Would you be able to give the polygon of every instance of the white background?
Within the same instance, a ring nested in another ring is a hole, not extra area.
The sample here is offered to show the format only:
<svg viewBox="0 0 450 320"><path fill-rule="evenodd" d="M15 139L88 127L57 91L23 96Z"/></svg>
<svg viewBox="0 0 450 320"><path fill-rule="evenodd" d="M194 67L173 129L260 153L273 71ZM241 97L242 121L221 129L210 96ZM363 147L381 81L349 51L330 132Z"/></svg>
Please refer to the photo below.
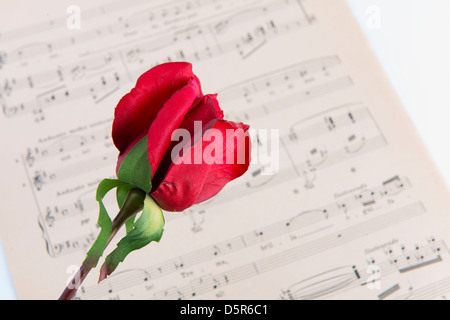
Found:
<svg viewBox="0 0 450 320"><path fill-rule="evenodd" d="M446 0L347 0L392 83L430 152L448 184L450 183L450 35L450 1ZM375 10L379 10L379 25L374 24L373 18Z"/></svg>
<svg viewBox="0 0 450 320"><path fill-rule="evenodd" d="M347 0L392 83L448 184L450 183L450 28L450 1L446 0ZM15 299L16 295L10 278L8 268L0 244L0 299Z"/></svg>

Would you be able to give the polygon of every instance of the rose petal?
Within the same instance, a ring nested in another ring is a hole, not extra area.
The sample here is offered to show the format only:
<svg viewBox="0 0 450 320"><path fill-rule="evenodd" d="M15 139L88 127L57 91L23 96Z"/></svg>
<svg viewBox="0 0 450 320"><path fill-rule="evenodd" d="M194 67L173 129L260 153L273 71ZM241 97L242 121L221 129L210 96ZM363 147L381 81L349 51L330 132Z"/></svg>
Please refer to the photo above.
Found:
<svg viewBox="0 0 450 320"><path fill-rule="evenodd" d="M215 124L211 127L217 131L210 130L206 132L202 140L200 141L180 158L176 163L171 165L162 181L154 192L150 193L153 197L164 210L169 211L182 211L194 204L208 200L219 192L229 182L237 178L246 172L250 163L250 152L251 148L247 125L234 123L229 121L221 120L213 120ZM194 160L198 157L199 153L203 156L205 150L212 142L213 132L221 132L223 139L223 143L222 164L213 163L209 165L201 156L202 163L196 164ZM244 138L245 144L235 143L234 140L226 139L227 135L227 130L233 130L233 136ZM245 151L244 159L243 163L237 163L238 151ZM227 163L227 158L234 154L232 163ZM190 164L185 163L189 160Z"/></svg>
<svg viewBox="0 0 450 320"><path fill-rule="evenodd" d="M194 129L195 120L201 122L202 132L198 133L201 138L204 132L214 124L211 120L223 119L223 113L219 106L217 99L216 100L217 95L206 95L199 99L193 109L187 113L183 121L179 127L179 129L184 129L188 131L192 139L192 141L183 141L192 145L194 144L193 140L195 136ZM153 177L153 186L154 190L158 187L160 183L165 176L169 167L172 163L172 151L175 146L182 142L176 141L172 141L164 157L161 161L155 174Z"/></svg>
<svg viewBox="0 0 450 320"><path fill-rule="evenodd" d="M172 142L171 137L174 130L179 128L186 115L193 107L194 102L201 97L200 83L197 77L194 76L185 87L173 94L167 101L161 109L152 123L148 132L148 141L147 145L148 155L148 159L151 166L152 174L153 178L159 166L161 161Z"/></svg>
<svg viewBox="0 0 450 320"><path fill-rule="evenodd" d="M114 143L120 152L123 152L142 132L147 131L166 101L176 92L185 86L193 76L191 63L182 62L174 62L156 66L145 73L138 79L135 88L133 89L120 100L115 110L115 118L113 123L112 136Z"/></svg>
<svg viewBox="0 0 450 320"><path fill-rule="evenodd" d="M222 164L214 164L209 166L209 172L203 184L203 186L195 202L197 204L206 201L214 196L229 182L241 176L247 171L251 161L251 144L250 137L248 133L249 126L245 124L228 121L218 121L213 127L221 132L225 132L224 147L225 152L223 153ZM234 129L234 133L231 140L226 135L227 130L231 130ZM232 158L232 162L230 164L228 158Z"/></svg>

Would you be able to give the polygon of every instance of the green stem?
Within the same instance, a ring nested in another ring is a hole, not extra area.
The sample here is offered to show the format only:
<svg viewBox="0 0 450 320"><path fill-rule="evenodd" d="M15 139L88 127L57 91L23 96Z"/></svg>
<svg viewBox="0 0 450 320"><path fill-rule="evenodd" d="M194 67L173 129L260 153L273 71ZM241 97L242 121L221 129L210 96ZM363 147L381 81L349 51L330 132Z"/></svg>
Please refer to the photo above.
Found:
<svg viewBox="0 0 450 320"><path fill-rule="evenodd" d="M129 191L122 207L112 223L112 228L111 233L107 242L106 246L108 246L122 226L126 223L127 220L133 217L143 209L144 201L147 193L139 189L135 188ZM74 276L65 289L59 298L59 300L71 300L74 296L88 274L92 269L82 264L78 272Z"/></svg>

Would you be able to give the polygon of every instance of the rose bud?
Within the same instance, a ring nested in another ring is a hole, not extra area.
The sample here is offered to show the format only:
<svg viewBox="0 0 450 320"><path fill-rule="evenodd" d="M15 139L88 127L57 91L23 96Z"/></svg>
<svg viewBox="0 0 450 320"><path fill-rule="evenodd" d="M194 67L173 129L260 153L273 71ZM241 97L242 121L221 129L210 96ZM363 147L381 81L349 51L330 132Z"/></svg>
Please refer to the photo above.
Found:
<svg viewBox="0 0 450 320"><path fill-rule="evenodd" d="M199 79L193 73L191 64L183 62L161 64L144 73L138 80L135 87L121 99L116 108L112 134L113 140L120 153L117 165L118 178L148 192L162 209L168 211L182 211L194 205L209 199L218 193L229 182L243 175L248 169L250 162L250 139L247 125L225 120L215 95L203 95Z"/></svg>
<svg viewBox="0 0 450 320"><path fill-rule="evenodd" d="M130 253L147 245L152 241L159 242L163 234L165 221L162 209L168 211L181 211L211 198L224 188L227 183L243 175L250 165L250 157L251 145L248 125L226 121L215 95L203 95L199 79L192 72L192 64L179 62L159 65L146 72L138 79L135 87L121 99L116 107L112 131L112 136L114 143L120 152L117 163L117 179L103 179L97 188L96 199L99 203L99 212L98 225L101 230L77 273L61 295L60 300L72 299L82 281L92 269L96 267L106 248L122 226L126 224L126 236L119 241L116 248L106 258L101 268L99 281L105 280ZM112 222L102 201L109 191L117 188L117 200L120 210ZM140 217L135 221L137 213L142 211Z"/></svg>

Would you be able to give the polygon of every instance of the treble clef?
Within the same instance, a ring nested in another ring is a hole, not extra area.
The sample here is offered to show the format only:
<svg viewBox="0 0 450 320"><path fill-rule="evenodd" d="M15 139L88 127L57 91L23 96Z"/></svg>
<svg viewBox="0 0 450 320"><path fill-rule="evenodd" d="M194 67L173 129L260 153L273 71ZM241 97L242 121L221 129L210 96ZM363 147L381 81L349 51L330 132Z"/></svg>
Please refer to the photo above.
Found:
<svg viewBox="0 0 450 320"><path fill-rule="evenodd" d="M53 216L52 211L50 207L47 207L46 211L47 215L46 214L45 221L46 221L48 226L51 227L53 226L55 221L55 217Z"/></svg>
<svg viewBox="0 0 450 320"><path fill-rule="evenodd" d="M37 191L41 191L44 184L45 184L46 178L47 176L45 172L41 171L36 171L36 172L33 178L33 183L37 190Z"/></svg>
<svg viewBox="0 0 450 320"><path fill-rule="evenodd" d="M32 167L35 161L36 160L32 150L31 148L28 148L27 151L25 158L25 160L30 168L31 167Z"/></svg>

